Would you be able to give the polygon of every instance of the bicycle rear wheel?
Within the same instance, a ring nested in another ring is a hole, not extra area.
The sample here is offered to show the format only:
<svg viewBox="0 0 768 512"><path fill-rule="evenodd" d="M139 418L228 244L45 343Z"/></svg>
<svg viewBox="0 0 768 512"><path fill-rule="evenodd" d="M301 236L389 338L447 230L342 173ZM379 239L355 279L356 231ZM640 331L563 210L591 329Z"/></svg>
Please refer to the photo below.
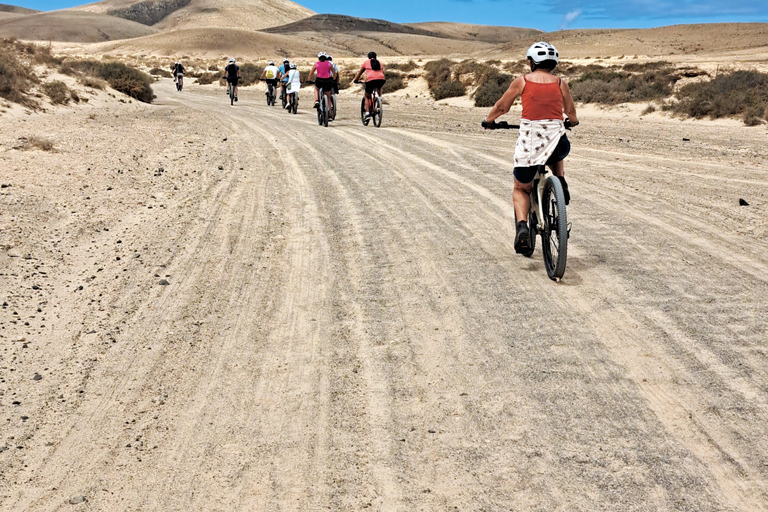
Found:
<svg viewBox="0 0 768 512"><path fill-rule="evenodd" d="M374 112L372 116L374 122L374 126L379 127L381 126L383 111L381 97L376 94L374 101Z"/></svg>
<svg viewBox="0 0 768 512"><path fill-rule="evenodd" d="M327 127L329 122L329 109L328 100L324 93L323 95L321 104L322 110L322 123L324 127Z"/></svg>
<svg viewBox="0 0 768 512"><path fill-rule="evenodd" d="M232 106L234 103L234 86L230 84L229 94L231 103Z"/></svg>
<svg viewBox="0 0 768 512"><path fill-rule="evenodd" d="M566 265L568 236L567 227L567 218L564 194L558 177L549 176L545 185L542 201L544 219L542 219L542 250L546 269L550 279L557 280L563 277Z"/></svg>
<svg viewBox="0 0 768 512"><path fill-rule="evenodd" d="M332 94L331 96L330 115L329 120L331 121L335 120L337 111L337 105L336 96Z"/></svg>

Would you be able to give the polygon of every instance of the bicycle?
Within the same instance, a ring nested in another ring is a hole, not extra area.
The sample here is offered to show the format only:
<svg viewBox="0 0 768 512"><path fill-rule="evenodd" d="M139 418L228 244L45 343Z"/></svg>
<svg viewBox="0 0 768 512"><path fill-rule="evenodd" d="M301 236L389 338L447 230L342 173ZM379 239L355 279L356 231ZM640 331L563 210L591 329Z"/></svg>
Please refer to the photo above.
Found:
<svg viewBox="0 0 768 512"><path fill-rule="evenodd" d="M535 241L537 232L541 237L543 258L548 277L553 280L561 280L565 272L567 255L567 244L570 233L570 226L567 221L565 198L561 182L556 176L552 175L544 165L540 165L533 181L533 187L529 194L530 200L530 207L528 218L530 237L529 250L522 254L528 258L533 254L535 247ZM488 129L519 129L519 125L511 125L506 122L497 122L488 123L484 122L482 126ZM571 125L566 118L565 123L566 130L570 130ZM515 214L515 225L518 220Z"/></svg>
<svg viewBox="0 0 768 512"><path fill-rule="evenodd" d="M298 109L299 97L298 92L290 92L290 93L286 90L285 96L288 97L287 100L284 97L283 101L287 106L289 113L296 114Z"/></svg>
<svg viewBox="0 0 768 512"><path fill-rule="evenodd" d="M268 106L274 106L276 102L276 98L275 89L273 85L268 83L267 88L266 97Z"/></svg>
<svg viewBox="0 0 768 512"><path fill-rule="evenodd" d="M330 111L329 115L329 119L330 121L334 121L336 117L337 111L337 97L335 87L334 88L331 92Z"/></svg>
<svg viewBox="0 0 768 512"><path fill-rule="evenodd" d="M176 80L175 80L177 91L182 91L183 85L183 80L184 74L182 73L177 73L176 76Z"/></svg>
<svg viewBox="0 0 768 512"><path fill-rule="evenodd" d="M329 122L330 116L330 107L328 103L328 98L324 91L320 89L319 96L319 104L317 110L317 114L318 124L321 126L327 127ZM313 84L315 82L307 82Z"/></svg>
<svg viewBox="0 0 768 512"><path fill-rule="evenodd" d="M380 127L381 125L383 110L381 97L378 93L378 90L374 89L371 94L370 104L366 105L366 99L364 96L361 103L361 120L364 126L367 126L372 118L375 126ZM354 83L359 84L364 82L358 81Z"/></svg>

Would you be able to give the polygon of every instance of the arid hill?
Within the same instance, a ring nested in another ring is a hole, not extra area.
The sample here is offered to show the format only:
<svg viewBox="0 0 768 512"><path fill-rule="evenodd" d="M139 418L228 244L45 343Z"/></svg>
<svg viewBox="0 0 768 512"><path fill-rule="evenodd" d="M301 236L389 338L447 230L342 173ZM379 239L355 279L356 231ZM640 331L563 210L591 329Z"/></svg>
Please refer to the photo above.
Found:
<svg viewBox="0 0 768 512"><path fill-rule="evenodd" d="M446 22L426 22L422 23L405 24L404 26L426 31L447 38L464 40L479 41L495 44L506 44L511 42L526 41L541 38L546 33L540 30L515 27L489 26Z"/></svg>
<svg viewBox="0 0 768 512"><path fill-rule="evenodd" d="M19 14L33 14L41 11L39 11L13 5L4 4L0 4L0 12Z"/></svg>
<svg viewBox="0 0 768 512"><path fill-rule="evenodd" d="M247 30L251 31L292 22L311 16L314 12L288 0L146 0L142 1L128 0L104 0L102 1L77 7L72 10L104 13L132 20L152 26L160 31L214 27Z"/></svg>
<svg viewBox="0 0 768 512"><path fill-rule="evenodd" d="M9 17L0 17L0 37L32 40L74 42L97 42L140 37L155 33L155 29L135 22L98 13L64 10L23 15L13 15Z"/></svg>
<svg viewBox="0 0 768 512"><path fill-rule="evenodd" d="M407 25L394 23L385 20L353 17L344 15L326 14L319 14L288 24L264 29L265 32L277 33L318 32L347 33L371 32L394 33L440 37L440 34L423 29Z"/></svg>

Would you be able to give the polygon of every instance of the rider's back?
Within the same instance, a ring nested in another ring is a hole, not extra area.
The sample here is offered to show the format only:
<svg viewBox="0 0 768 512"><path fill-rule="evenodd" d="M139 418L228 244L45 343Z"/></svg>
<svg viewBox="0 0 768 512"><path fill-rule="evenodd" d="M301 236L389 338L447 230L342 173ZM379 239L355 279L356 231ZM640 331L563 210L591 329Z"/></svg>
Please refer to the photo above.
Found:
<svg viewBox="0 0 768 512"><path fill-rule="evenodd" d="M525 82L521 97L522 105L522 111L521 118L529 120L548 120L552 119L561 120L563 116L563 95L560 86L560 80L555 77L555 81L544 81L539 77L528 75L524 77Z"/></svg>

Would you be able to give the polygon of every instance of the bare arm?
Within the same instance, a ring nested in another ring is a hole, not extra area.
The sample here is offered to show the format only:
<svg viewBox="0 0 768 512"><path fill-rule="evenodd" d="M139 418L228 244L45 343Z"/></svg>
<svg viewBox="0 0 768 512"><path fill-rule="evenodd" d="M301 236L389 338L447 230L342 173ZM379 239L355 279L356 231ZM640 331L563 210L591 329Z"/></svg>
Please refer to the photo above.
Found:
<svg viewBox="0 0 768 512"><path fill-rule="evenodd" d="M355 76L353 80L353 82L357 82L360 78L365 70L364 65L363 65Z"/></svg>
<svg viewBox="0 0 768 512"><path fill-rule="evenodd" d="M575 125L579 123L579 121L577 116L574 102L568 85L565 80L561 80L560 86L563 96L563 109L565 114L572 124Z"/></svg>
<svg viewBox="0 0 768 512"><path fill-rule="evenodd" d="M308 76L307 81L310 82L312 81L316 72L316 63L315 63L312 68Z"/></svg>
<svg viewBox="0 0 768 512"><path fill-rule="evenodd" d="M486 121L492 122L509 111L514 102L522 93L525 83L524 78L521 76L516 79L512 82L507 90L491 109L490 113L486 116Z"/></svg>

